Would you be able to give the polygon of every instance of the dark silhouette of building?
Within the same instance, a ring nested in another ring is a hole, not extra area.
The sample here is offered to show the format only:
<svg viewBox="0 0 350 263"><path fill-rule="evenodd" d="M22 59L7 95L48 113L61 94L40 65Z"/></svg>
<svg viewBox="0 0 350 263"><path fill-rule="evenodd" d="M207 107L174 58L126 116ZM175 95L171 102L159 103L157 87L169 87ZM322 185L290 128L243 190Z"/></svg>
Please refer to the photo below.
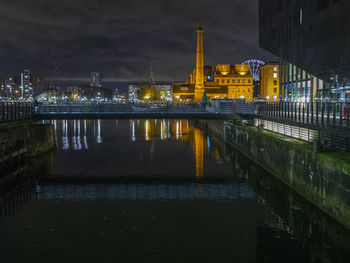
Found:
<svg viewBox="0 0 350 263"><path fill-rule="evenodd" d="M350 94L350 20L348 16L350 9L350 1L346 0L259 0L259 42L261 47L280 57L280 78L282 98L294 101L319 99L338 101L345 100Z"/></svg>

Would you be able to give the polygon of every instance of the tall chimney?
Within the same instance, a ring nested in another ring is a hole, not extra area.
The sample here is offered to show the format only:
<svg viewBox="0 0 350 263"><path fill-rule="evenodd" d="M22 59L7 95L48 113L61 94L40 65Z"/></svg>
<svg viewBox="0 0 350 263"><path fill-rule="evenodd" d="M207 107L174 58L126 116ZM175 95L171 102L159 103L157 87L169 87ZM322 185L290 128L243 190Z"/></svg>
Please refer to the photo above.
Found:
<svg viewBox="0 0 350 263"><path fill-rule="evenodd" d="M196 69L195 90L195 101L201 101L204 91L204 73L203 52L203 29L202 25L198 25L197 30L197 44L196 65Z"/></svg>

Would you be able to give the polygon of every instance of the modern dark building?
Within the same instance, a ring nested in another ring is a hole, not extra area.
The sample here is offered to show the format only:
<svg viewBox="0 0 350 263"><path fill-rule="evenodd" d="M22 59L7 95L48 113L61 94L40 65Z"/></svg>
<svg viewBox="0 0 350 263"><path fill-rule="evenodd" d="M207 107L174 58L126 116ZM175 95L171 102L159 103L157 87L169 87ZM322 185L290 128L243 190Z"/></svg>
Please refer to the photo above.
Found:
<svg viewBox="0 0 350 263"><path fill-rule="evenodd" d="M259 0L259 46L280 58L280 67L281 99L293 101L311 101L317 99L337 101L350 100L350 21L349 17L350 5L350 0Z"/></svg>

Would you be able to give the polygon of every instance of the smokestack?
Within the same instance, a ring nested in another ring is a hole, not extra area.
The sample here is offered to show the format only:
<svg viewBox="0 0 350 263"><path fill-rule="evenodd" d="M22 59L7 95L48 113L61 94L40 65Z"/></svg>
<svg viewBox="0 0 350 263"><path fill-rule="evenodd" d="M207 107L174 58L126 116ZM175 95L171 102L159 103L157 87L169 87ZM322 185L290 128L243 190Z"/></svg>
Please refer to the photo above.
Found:
<svg viewBox="0 0 350 263"><path fill-rule="evenodd" d="M203 95L204 89L204 72L203 51L203 29L202 25L198 25L197 30L197 44L196 65L196 69L195 90L195 101L201 101Z"/></svg>

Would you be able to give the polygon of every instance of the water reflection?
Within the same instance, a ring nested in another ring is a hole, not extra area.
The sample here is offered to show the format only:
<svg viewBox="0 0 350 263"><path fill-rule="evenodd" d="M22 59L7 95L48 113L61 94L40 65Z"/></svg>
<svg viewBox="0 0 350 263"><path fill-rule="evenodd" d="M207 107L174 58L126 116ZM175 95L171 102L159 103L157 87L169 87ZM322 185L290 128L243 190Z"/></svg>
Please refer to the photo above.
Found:
<svg viewBox="0 0 350 263"><path fill-rule="evenodd" d="M195 262L229 262L233 260L239 262L348 262L350 245L349 232L278 181L272 176L231 147L210 136L186 120L66 120L55 122L58 148L55 161L52 156L46 160L33 162L30 169L19 167L18 171L24 171L18 179L25 184L0 197L0 253L4 262L61 262L68 257L76 262L98 262L103 255L112 261L139 262L141 258L148 262L169 261L169 254L174 255L174 261ZM23 179L22 175L32 179L27 184ZM181 251L174 254L174 247Z"/></svg>
<svg viewBox="0 0 350 263"><path fill-rule="evenodd" d="M195 128L188 120L150 120L138 119L136 120L116 120L114 125L109 124L113 121L90 120L72 120L52 121L56 126L56 137L58 148L65 150L76 151L89 150L91 145L104 144L104 129L108 129L107 134L116 134L115 140L119 140L119 135L123 134L127 134L131 142L137 143L142 141L146 142L150 142L148 155L152 161L159 146L156 140L165 141L176 141L180 143L188 143L193 151L195 173L193 174L197 177L202 177L204 173L205 156L210 156L214 153L218 162L221 158L217 156L216 150L212 153L210 147L210 141L209 137L204 137L203 132L199 129ZM131 143L126 147L133 147ZM105 139L111 143L110 138ZM142 159L147 158L145 155Z"/></svg>

